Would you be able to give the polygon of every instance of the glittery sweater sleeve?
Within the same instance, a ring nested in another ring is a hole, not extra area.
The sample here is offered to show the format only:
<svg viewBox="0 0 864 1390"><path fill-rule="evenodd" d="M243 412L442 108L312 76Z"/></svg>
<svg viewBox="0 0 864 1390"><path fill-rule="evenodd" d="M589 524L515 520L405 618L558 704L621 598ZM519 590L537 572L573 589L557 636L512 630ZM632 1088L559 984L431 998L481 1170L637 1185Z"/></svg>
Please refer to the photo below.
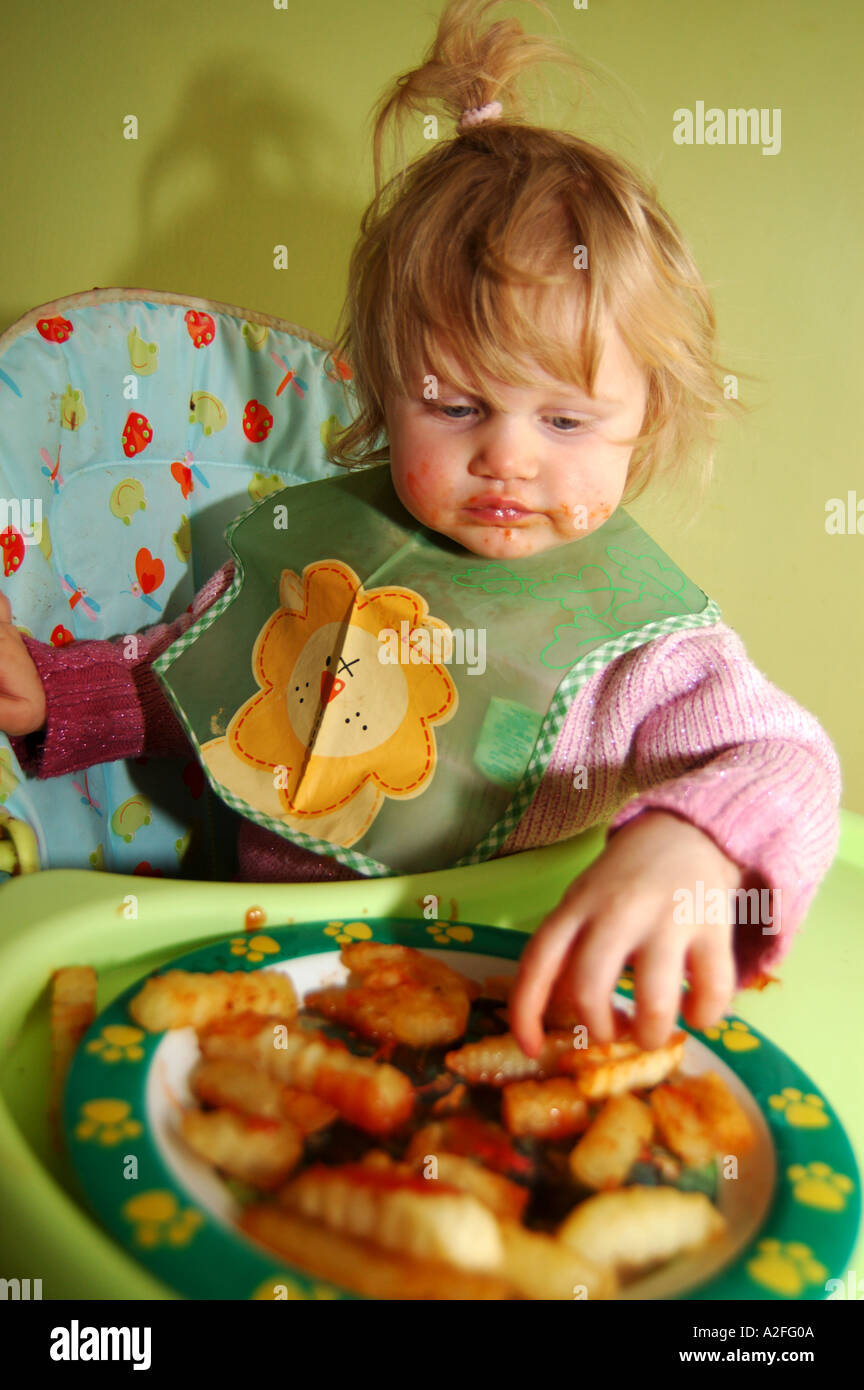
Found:
<svg viewBox="0 0 864 1390"><path fill-rule="evenodd" d="M23 639L43 683L46 699L46 722L37 734L10 737L10 743L25 775L43 779L83 770L97 763L144 756L153 757L191 754L191 748L151 665L230 585L234 571L234 560L228 560L198 592L189 608L171 623L160 623L140 632L110 640L76 641L59 648L25 635Z"/></svg>
<svg viewBox="0 0 864 1390"><path fill-rule="evenodd" d="M706 833L745 873L744 887L779 889L780 928L741 924L735 929L739 985L743 987L782 958L835 854L839 836L840 768L833 745L815 718L774 685L749 660L740 637L722 623L710 628L678 632L625 654L590 680L574 700L538 793L504 848L507 852L570 837L591 826L607 824L611 836L641 812L653 808L676 814Z"/></svg>

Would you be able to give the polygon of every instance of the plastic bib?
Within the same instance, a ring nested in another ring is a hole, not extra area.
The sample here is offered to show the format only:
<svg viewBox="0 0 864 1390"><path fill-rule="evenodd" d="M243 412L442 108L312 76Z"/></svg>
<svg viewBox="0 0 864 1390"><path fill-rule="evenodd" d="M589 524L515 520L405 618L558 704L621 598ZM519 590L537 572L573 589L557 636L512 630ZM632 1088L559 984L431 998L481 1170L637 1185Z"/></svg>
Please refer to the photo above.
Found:
<svg viewBox="0 0 864 1390"><path fill-rule="evenodd" d="M585 682L621 653L673 631L716 623L720 611L620 508L599 530L573 543L510 563L484 560L420 525L399 503L386 465L275 493L240 516L225 532L236 562L234 584L154 665L214 788L229 806L290 840L374 876L450 867L490 859L513 830L536 792L573 698Z"/></svg>

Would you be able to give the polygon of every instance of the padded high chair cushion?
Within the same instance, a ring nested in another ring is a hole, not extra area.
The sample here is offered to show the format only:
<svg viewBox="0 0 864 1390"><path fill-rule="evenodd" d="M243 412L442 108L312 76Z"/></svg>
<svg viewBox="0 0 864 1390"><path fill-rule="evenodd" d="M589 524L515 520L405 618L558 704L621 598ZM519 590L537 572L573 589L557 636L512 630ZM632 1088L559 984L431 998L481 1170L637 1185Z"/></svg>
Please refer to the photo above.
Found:
<svg viewBox="0 0 864 1390"><path fill-rule="evenodd" d="M354 408L348 365L334 358L326 341L281 320L216 302L139 289L99 289L62 298L31 311L0 336L0 579L17 626L43 642L119 637L179 616L200 587L229 556L224 526L254 501L279 488L339 474L324 450L329 431L350 421ZM5 735L0 735L0 804L36 830L42 867L89 867L187 877L224 877L212 818L224 815L194 767L171 761L101 764L85 772L45 781L25 779Z"/></svg>

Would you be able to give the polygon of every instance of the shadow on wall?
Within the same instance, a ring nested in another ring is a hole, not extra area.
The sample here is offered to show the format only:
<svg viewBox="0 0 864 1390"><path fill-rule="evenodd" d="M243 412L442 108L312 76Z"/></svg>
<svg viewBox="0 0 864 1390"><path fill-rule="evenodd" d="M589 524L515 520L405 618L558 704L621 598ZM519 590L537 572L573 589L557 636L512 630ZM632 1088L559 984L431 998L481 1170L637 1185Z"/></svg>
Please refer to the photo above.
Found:
<svg viewBox="0 0 864 1390"><path fill-rule="evenodd" d="M136 191L135 231L125 247L106 243L101 210L114 196L125 196L125 188L105 189L91 215L95 285L154 288L216 299L271 313L329 337L345 290L347 251L356 235L361 207L344 196L346 153L344 138L331 122L324 102L315 110L292 101L291 93L271 85L269 91L257 76L254 53L210 65L183 91L172 126L155 138L143 129L129 154L139 159L140 173L129 180ZM34 305L9 299L0 308L0 324L4 330ZM56 274L53 298L91 288L93 284L68 284L61 266ZM249 299L250 260L255 262L251 277L269 285L252 304ZM273 246L287 246L287 269L273 269ZM322 292L332 294L331 323L322 325ZM365 202L372 189L363 189L359 199Z"/></svg>

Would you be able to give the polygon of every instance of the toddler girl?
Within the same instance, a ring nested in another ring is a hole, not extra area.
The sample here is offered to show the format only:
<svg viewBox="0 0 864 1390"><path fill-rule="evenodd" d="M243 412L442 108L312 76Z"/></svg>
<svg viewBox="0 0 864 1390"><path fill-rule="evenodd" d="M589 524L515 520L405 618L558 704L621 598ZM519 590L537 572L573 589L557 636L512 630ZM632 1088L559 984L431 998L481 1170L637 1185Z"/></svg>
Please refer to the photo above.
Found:
<svg viewBox="0 0 864 1390"><path fill-rule="evenodd" d="M331 456L340 464L389 462L393 487L406 511L456 553L505 568L566 546L566 576L577 574L583 541L660 475L677 484L689 469L710 465L711 423L724 403L710 300L681 236L639 176L619 158L574 136L524 123L513 81L531 63L568 56L509 20L482 27L490 0L453 0L444 11L432 49L421 67L399 78L379 109L374 136L376 192L352 257L339 353L351 363L360 408ZM573 1003L597 1042L613 1037L612 992L624 963L634 962L638 1043L659 1047L676 1023L682 976L690 980L684 1016L697 1029L718 1021L736 989L758 980L785 952L836 849L840 781L837 757L816 720L760 675L714 609L705 622L671 629L611 656L574 695L540 785L500 852L506 854L567 839L594 825L608 826L605 850L569 889L526 947L511 1005L512 1028L526 1051L537 1052L549 998ZM136 659L126 660L122 642L80 642L56 649L16 631L7 599L0 596L0 721L26 774L50 778L113 759L188 754L190 748L150 665L232 583L233 561L211 578L182 617L141 633ZM351 878L354 870L239 818L239 875L248 881ZM456 131L382 187L381 144L389 123L438 99L458 123ZM680 911L689 891L696 901L735 904L725 914ZM767 898L770 889L771 914L741 911Z"/></svg>

